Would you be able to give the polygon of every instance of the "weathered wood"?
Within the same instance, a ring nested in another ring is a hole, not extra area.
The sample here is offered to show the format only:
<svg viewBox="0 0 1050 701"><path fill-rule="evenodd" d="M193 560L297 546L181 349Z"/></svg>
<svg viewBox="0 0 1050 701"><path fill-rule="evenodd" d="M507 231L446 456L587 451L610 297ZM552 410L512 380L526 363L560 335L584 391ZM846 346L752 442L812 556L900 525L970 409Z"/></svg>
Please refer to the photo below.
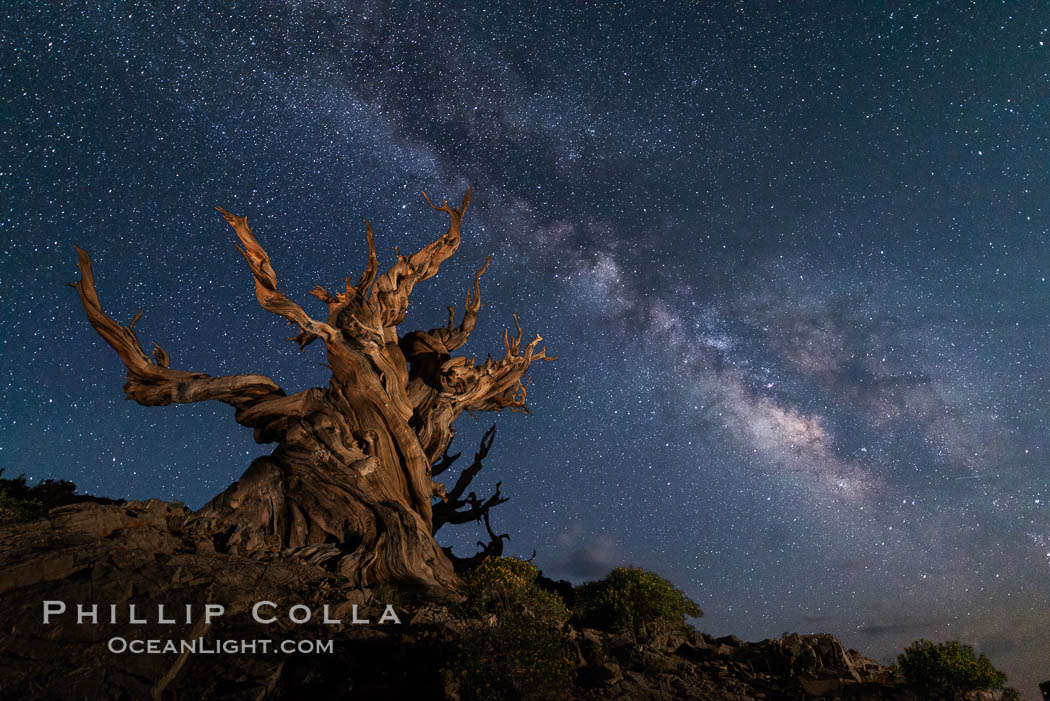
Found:
<svg viewBox="0 0 1050 701"><path fill-rule="evenodd" d="M397 325L403 321L414 285L433 276L460 245L460 223L472 197L469 188L459 208L426 202L451 217L448 231L410 256L399 255L392 268L379 275L372 227L367 223L368 261L359 282L334 295L318 285L311 293L329 305L328 321L315 320L279 290L271 260L244 218L219 209L236 234L239 250L253 274L259 305L297 325L299 333L293 338L302 348L319 338L325 345L332 376L327 387L308 389L288 397L271 379L258 375L211 376L169 368L169 355L158 346L150 360L131 328L119 325L101 310L87 253L78 248L81 280L74 284L92 326L116 351L128 369L127 396L146 406L216 399L236 406L236 422L253 429L256 441L278 443L272 454L256 459L241 478L197 512L196 519L215 533L217 544L236 552L297 550L363 585L396 580L432 589L449 590L458 584L451 563L432 536L441 523L483 519L491 507L505 500L498 493L485 502L462 494L478 469L471 468L458 480L450 505L440 505L436 522L432 499L445 497L445 487L432 480L432 465L444 456L454 432L452 424L463 411L526 410L524 374L534 360L549 359L536 338L522 349L520 324L513 341L504 333L505 357L476 366L471 359L451 356L473 332L481 304L480 279L490 261L480 268L467 295L463 320L456 326L453 310L445 327L399 335Z"/></svg>

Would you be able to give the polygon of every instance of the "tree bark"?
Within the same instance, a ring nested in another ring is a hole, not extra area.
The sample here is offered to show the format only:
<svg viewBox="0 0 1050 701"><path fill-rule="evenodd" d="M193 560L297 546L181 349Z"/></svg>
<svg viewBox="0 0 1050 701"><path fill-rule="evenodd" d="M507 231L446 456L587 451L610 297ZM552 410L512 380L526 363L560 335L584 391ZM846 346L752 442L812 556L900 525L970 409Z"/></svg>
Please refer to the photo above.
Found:
<svg viewBox="0 0 1050 701"><path fill-rule="evenodd" d="M297 325L299 332L293 339L303 347L318 339L324 342L332 375L329 385L288 396L270 378L252 374L217 378L169 368L169 354L156 345L152 359L145 354L132 328L142 312L125 328L101 311L88 255L78 247L81 280L74 284L91 324L119 354L128 370L126 394L143 405L159 405L215 399L235 406L237 423L253 429L257 443L278 443L271 455L256 459L240 479L202 508L195 516L197 526L212 531L217 546L237 552L290 552L339 572L360 586L393 581L438 593L454 589L458 582L449 559L434 540L433 498L445 498L444 486L432 481L431 466L445 454L454 432L452 424L462 412L509 409L526 412L524 374L533 360L549 359L536 337L522 349L520 324L513 340L505 333L505 357L476 366L472 360L450 355L468 340L481 306L480 279L489 261L478 271L468 292L462 321L457 326L452 308L447 326L399 335L397 325L403 321L414 285L436 274L440 266L460 245L460 222L471 200L469 188L460 208L426 202L451 217L447 232L411 256L397 255L397 263L380 276L371 225L366 223L369 258L360 280L334 295L319 286L310 292L328 305L328 321L317 321L279 291L270 259L243 218L220 210L237 235L240 252L253 272L259 305ZM458 488L451 508L442 506L439 528L464 501Z"/></svg>

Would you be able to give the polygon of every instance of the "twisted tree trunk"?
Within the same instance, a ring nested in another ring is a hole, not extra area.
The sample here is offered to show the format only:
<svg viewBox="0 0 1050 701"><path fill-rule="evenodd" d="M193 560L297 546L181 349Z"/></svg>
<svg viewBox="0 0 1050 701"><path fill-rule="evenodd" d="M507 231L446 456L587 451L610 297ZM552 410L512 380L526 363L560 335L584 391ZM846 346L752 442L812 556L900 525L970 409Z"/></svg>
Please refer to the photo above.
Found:
<svg viewBox="0 0 1050 701"><path fill-rule="evenodd" d="M78 248L81 281L74 283L92 325L119 354L128 370L126 396L148 406L215 399L235 406L237 423L253 428L256 442L278 444L272 454L255 460L242 477L200 510L195 518L198 527L211 529L219 545L235 551L295 551L298 555L337 570L361 586L392 580L440 591L455 588L457 580L449 559L433 539L433 532L465 503L476 519L488 511L482 502L463 500L459 481L451 502L440 505L441 520L435 525L432 499L446 498L443 485L433 482L431 464L441 463L454 432L452 424L463 411L512 409L526 412L523 376L533 360L548 359L537 336L522 349L520 325L515 339L504 333L505 357L476 366L472 360L450 354L464 344L474 329L481 304L479 284L488 262L477 272L459 325L451 307L447 326L398 336L397 325L403 321L413 285L436 274L440 266L460 245L460 222L471 200L469 188L460 207L429 205L450 215L449 231L413 255L401 257L386 273L379 275L371 225L366 225L369 259L360 281L333 295L319 286L311 292L328 305L328 321L317 321L279 291L269 258L244 219L219 209L240 239L239 249L253 273L260 306L296 324L301 348L319 338L326 346L332 376L327 388L313 388L288 396L270 379L260 375L211 376L169 368L169 355L157 345L151 360L144 352L132 328L142 312L125 328L101 311L87 254Z"/></svg>

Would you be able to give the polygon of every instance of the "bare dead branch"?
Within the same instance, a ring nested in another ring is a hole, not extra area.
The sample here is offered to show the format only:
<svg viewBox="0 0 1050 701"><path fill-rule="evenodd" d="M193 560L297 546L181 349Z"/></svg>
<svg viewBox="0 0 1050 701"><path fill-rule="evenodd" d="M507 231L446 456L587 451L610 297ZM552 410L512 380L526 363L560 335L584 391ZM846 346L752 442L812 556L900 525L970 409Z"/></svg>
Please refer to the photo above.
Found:
<svg viewBox="0 0 1050 701"><path fill-rule="evenodd" d="M492 425L481 438L480 445L471 465L460 474L453 489L447 492L443 502L434 506L434 533L445 523L460 524L480 520L490 509L509 500L500 493L501 482L497 483L495 493L486 500L479 499L474 491L463 497L470 484L483 467L483 461L493 444L496 426Z"/></svg>
<svg viewBox="0 0 1050 701"><path fill-rule="evenodd" d="M464 345L476 326L479 310L483 306L480 294L480 278L487 270L491 262L491 257L486 257L486 261L482 267L476 271L473 286L468 291L464 306L464 315L460 324L455 326L455 311L454 307L449 307L449 318L446 326L431 330L427 333L434 336L442 345L447 353L458 349Z"/></svg>
<svg viewBox="0 0 1050 701"><path fill-rule="evenodd" d="M441 383L443 395L451 401L456 413L463 411L498 411L506 408L527 413L526 396L526 384L521 380L534 360L554 360L557 356L546 356L546 348L535 350L543 338L538 335L522 350L520 345L522 334L520 323L514 315L517 334L512 341L506 330L504 334L505 357L496 362L490 358L482 366L475 366L473 362L461 357L452 358L441 367Z"/></svg>
<svg viewBox="0 0 1050 701"><path fill-rule="evenodd" d="M437 476L444 472L455 463L462 454L460 453L449 455L447 446L442 456L432 466L431 471L431 475L436 477Z"/></svg>
<svg viewBox="0 0 1050 701"><path fill-rule="evenodd" d="M215 207L234 230L241 244L235 246L247 263L254 277L258 302L263 308L287 319L299 327L300 333L290 339L296 341L302 349L316 338L322 338L327 343L334 343L338 337L338 331L326 323L315 321L297 304L293 302L277 289L276 275L267 253L259 243L247 223L246 217L241 217L230 213L220 207Z"/></svg>
<svg viewBox="0 0 1050 701"><path fill-rule="evenodd" d="M352 289L348 285L347 292L353 291L358 296L363 299L367 298L369 289L375 280L378 268L378 262L375 247L373 230L369 221L366 220L366 237L368 245L368 260L366 268L358 282Z"/></svg>
<svg viewBox="0 0 1050 701"><path fill-rule="evenodd" d="M144 312L139 312L128 326L121 326L103 311L97 294L89 254L75 246L78 256L78 263L81 279L70 285L76 289L91 325L117 353L128 370L127 381L124 387L127 397L145 405L162 405L202 401L212 399L222 401L239 408L252 405L268 398L283 396L284 392L270 378L256 374L250 374L214 377L205 374L171 369L169 353L154 343L153 359L146 355L137 336L132 329Z"/></svg>
<svg viewBox="0 0 1050 701"><path fill-rule="evenodd" d="M424 197L430 206L436 210L446 212L450 217L450 224L446 233L410 256L397 255L398 260L388 271L376 279L369 301L375 304L383 327L395 326L404 320L409 297L416 284L437 274L441 263L448 259L458 249L460 242L460 222L469 205L472 191L469 187L459 209L452 208L444 200L441 206L434 205L424 192Z"/></svg>
<svg viewBox="0 0 1050 701"><path fill-rule="evenodd" d="M477 545L482 549L472 557L462 558L454 555L450 547L442 548L446 555L452 562L456 571L461 573L471 570L488 557L501 557L503 552L503 540L510 540L509 534L496 535L491 526L487 512L483 518L484 524L491 540L488 544L478 541Z"/></svg>

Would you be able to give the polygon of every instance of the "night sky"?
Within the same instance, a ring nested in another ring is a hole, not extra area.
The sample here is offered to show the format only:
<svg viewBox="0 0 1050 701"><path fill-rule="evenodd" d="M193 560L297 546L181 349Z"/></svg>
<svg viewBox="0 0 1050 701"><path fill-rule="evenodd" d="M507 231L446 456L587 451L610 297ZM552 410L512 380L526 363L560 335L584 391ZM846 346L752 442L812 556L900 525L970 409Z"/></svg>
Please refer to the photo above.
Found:
<svg viewBox="0 0 1050 701"><path fill-rule="evenodd" d="M660 572L702 605L701 631L752 639L824 631L886 663L917 638L971 642L1032 699L1037 681L1050 677L1050 442L1050 238L1050 11L1036 3L708 3L409 4L314 1L221 3L216 11L167 3L7 3L0 47L2 186L0 465L11 475L74 480L82 491L115 497L177 499L196 509L238 477L254 457L269 452L219 403L146 408L123 399L123 364L88 323L74 291L76 243L91 253L103 309L124 324L143 306L138 335L167 349L175 368L217 375L256 372L271 376L289 393L328 382L320 343L300 352L285 321L257 306L250 275L215 204L247 217L272 260L282 289L317 318L325 308L306 291L360 274L366 259L364 218L375 227L381 270L444 232L448 218L427 208L418 191L458 203L469 183L475 190L459 252L414 293L403 331L444 325L447 305L461 306L474 270L491 254L478 327L464 351L501 356L503 331L517 310L527 337L540 332L558 361L534 367L528 393L533 414L463 416L454 446L468 463L484 430L495 420L497 439L476 486L487 491L499 480L510 502L493 511L493 527L512 535L507 554L531 556L547 575L581 581L628 562ZM479 534L469 529L440 539L469 555Z"/></svg>

